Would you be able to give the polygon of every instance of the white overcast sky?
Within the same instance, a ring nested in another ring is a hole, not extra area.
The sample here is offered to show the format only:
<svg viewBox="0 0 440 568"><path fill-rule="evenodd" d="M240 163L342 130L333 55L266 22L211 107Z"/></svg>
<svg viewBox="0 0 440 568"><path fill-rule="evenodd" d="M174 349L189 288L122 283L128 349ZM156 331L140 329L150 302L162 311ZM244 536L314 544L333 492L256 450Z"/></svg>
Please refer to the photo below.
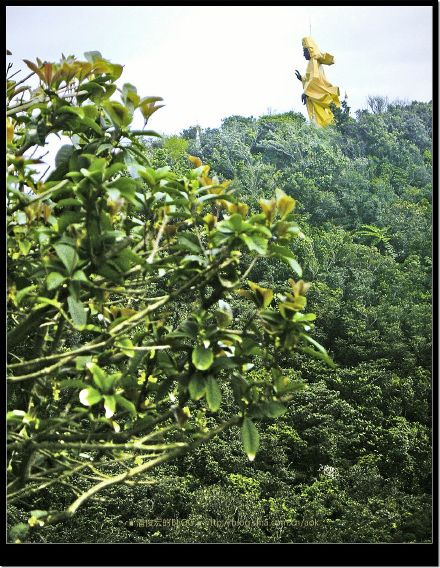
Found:
<svg viewBox="0 0 440 568"><path fill-rule="evenodd" d="M383 95L393 99L428 101L432 99L432 6L246 6L181 6L7 6L7 47L13 54L12 60L17 70L21 59L58 61L62 53L82 59L85 51L98 50L107 59L125 66L121 81L133 83L141 96L153 95L162 96L166 106L150 118L149 127L164 133L176 133L196 123L204 127L218 127L223 118L236 114L256 117L269 112L305 111L300 101L301 85L294 75L294 69L305 70L306 62L302 54L301 38L311 32L321 50L335 55L335 65L325 68L328 81L340 87L342 97L346 91L351 109L366 108L367 95Z"/></svg>

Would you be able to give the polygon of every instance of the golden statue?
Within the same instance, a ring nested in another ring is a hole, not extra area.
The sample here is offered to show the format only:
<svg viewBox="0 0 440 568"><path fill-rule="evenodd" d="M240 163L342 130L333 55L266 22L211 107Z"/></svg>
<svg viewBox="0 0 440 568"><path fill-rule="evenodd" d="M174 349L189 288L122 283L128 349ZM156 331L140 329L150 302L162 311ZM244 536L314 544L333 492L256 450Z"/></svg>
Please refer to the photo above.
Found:
<svg viewBox="0 0 440 568"><path fill-rule="evenodd" d="M306 37L302 39L303 51L305 59L309 61L305 74L302 77L298 70L295 71L296 77L302 81L304 91L301 97L303 104L306 104L310 120L319 126L325 127L334 122L334 116L330 109L331 103L340 108L339 93L339 88L333 85L327 81L322 65L332 65L334 62L334 57L328 53L321 53L315 41L310 37Z"/></svg>

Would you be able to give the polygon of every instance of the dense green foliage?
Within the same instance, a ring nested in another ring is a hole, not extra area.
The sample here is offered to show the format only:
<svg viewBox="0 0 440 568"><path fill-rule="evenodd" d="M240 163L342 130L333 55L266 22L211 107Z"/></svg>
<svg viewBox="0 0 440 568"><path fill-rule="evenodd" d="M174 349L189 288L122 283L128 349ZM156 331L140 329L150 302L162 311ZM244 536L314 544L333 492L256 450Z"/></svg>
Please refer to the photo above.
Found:
<svg viewBox="0 0 440 568"><path fill-rule="evenodd" d="M295 200L277 187L274 199L259 201L260 212L249 214L249 207L234 196L229 181L220 181L198 157L188 156L185 176L166 167L152 168L138 136L158 136L152 131L130 129L134 113L139 110L146 121L157 108L158 97L141 98L133 85L125 83L119 91L121 102L111 98L123 67L104 60L98 52L89 52L86 61L63 57L59 64L25 62L40 81L37 89L19 85L25 82L8 80L8 285L9 319L8 496L10 505L21 504L29 514L28 523L15 522L9 533L15 543L27 537L30 527L43 527L69 519L100 492L120 483L133 486L139 478L148 483L151 470L193 450L225 430L238 425L244 453L251 462L258 454L260 437L255 420L283 415L286 403L306 385L288 377L278 363L294 350L334 365L324 349L310 334L316 314L306 312L308 283L290 278L303 272L291 248L292 242L304 237L294 217ZM23 153L46 145L49 134L65 135L71 140L57 151L55 166L43 182L34 169L41 160ZM263 287L251 280L259 261L284 262L289 269L285 281L273 288ZM186 145L169 139L164 148L172 157ZM42 498L48 490L51 496L61 487L64 491L60 505ZM254 367L268 371L263 375L249 373Z"/></svg>
<svg viewBox="0 0 440 568"><path fill-rule="evenodd" d="M358 111L354 119L346 106L336 113L336 126L317 130L296 113L251 118L236 116L225 119L219 129L188 128L179 136L143 141L143 151L154 171L170 165L179 179L192 179L188 155L196 156L194 164L210 163L212 175L232 180L227 193L236 197L235 212L256 220L262 209L270 225L276 201L270 199L277 191L279 208L284 195L296 198L295 219L305 237L292 239L288 247L291 257L268 259L258 240L251 245L243 239L243 261L248 267L251 254L262 256L249 271L250 288L228 296L228 307L220 304L220 319L234 313L236 328L246 330L251 312L250 292L264 313L266 302L275 302L280 316L289 317L288 305L302 297L305 284L294 283L290 300L280 297L298 258L305 282L310 282L307 309L318 314L313 337L328 350L337 367L333 368L318 358L310 359L309 348L256 354L245 380L264 389L281 375L293 388L308 387L294 393L285 411L274 398L257 402L253 420L258 416L258 434L250 418L244 418L241 429L232 428L155 470L142 486L113 486L83 506L81 513L60 525L39 527L28 537L37 542L431 542L431 285L432 103L390 104L371 98L370 110ZM233 382L222 381L222 406L214 413L198 412L196 421L200 431L211 430L226 422L235 412L238 397ZM68 490L61 486L50 492L43 490L33 508L61 510L70 503ZM27 512L20 501L11 505L13 523L26 522ZM179 297L179 313L185 319L194 309L192 296ZM215 389L203 385L208 405L217 409ZM242 447L252 456L257 437L260 445L255 460L249 461ZM198 385L193 384L194 398L199 398ZM255 328L256 334L264 323L263 319Z"/></svg>
<svg viewBox="0 0 440 568"><path fill-rule="evenodd" d="M236 516L246 518L250 497L258 486L258 511L254 502L250 517L273 520L272 528L231 528L217 533L205 530L210 517L225 518L227 513L204 512L204 527L195 539L273 542L428 542L431 538L431 209L431 163L432 111L430 103L376 105L374 99L370 100L372 111L359 111L353 119L347 107L336 114L337 124L333 128L317 129L306 123L302 116L292 113L255 119L236 116L224 120L220 129L186 130L182 136L189 141L189 151L210 162L216 172L232 178L241 198L246 201L268 196L275 186L296 197L300 223L307 238L294 244L294 250L305 267L304 277L313 284L308 295L309 305L318 313L316 335L338 364L337 371L304 360L300 355L281 362L310 386L290 403L288 413L275 423L268 422L262 435L260 456L253 465L245 465L229 445L218 441L200 451L204 464L191 462L194 477L202 486L192 492L196 512L200 491L219 492L225 502L236 503ZM270 288L286 277L281 265L277 270L262 264L255 279ZM190 532L174 531L161 538L190 538ZM291 519L290 525L275 527L274 510L279 520ZM245 475L242 485L231 483L231 475ZM306 519L317 521L315 526L306 527Z"/></svg>

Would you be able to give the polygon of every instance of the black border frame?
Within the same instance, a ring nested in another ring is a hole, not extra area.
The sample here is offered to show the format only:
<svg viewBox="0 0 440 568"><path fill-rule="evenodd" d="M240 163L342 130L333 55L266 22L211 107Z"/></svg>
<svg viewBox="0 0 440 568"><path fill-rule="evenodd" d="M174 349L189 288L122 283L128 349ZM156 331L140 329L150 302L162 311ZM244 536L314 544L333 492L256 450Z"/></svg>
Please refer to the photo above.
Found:
<svg viewBox="0 0 440 568"><path fill-rule="evenodd" d="M17 547L5 541L7 548L1 559L1 566L439 566L438 513L438 389L437 381L438 373L438 297L438 264L436 264L433 276L433 317L433 333L435 341L433 352L433 493L433 543L421 544L390 544L342 543L332 544L310 543L208 544L204 543L190 544L110 544L27 544ZM439 45L438 38L439 2L414 2L418 6L433 6L432 38L433 46L433 156L437 158L433 164L433 181L438 182L438 59ZM434 257L438 259L438 197L433 190L434 219L433 246ZM369 6L400 6L395 2L379 3L364 2ZM295 6L311 5L309 2L296 2ZM138 552L131 546L148 546ZM2 468L2 475L6 483L5 468ZM1 403L6 407L5 397Z"/></svg>

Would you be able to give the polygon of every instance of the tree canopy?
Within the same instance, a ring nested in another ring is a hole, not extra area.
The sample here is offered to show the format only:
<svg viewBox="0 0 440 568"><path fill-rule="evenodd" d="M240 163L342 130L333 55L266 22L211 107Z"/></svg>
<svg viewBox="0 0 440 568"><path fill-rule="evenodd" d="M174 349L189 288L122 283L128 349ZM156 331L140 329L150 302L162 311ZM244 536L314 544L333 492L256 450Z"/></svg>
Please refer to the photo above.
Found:
<svg viewBox="0 0 440 568"><path fill-rule="evenodd" d="M281 353L297 350L333 364L325 349L310 335L315 315L305 310L308 284L301 280L302 269L291 249L291 242L304 237L294 217L295 200L277 187L273 199L261 199L255 214L235 196L229 181L222 181L197 157L187 156L187 174L173 172L169 166L153 168L139 137L158 137L154 131L130 129L134 113L140 110L147 126L149 117L159 108L160 97L141 97L132 84L115 87L123 66L110 63L97 52L89 52L84 62L67 56L58 63L25 61L40 82L35 91L17 81L8 81L8 218L9 486L9 504L28 502L31 508L28 525L13 525L12 534L19 539L30 526L44 526L72 516L86 501L103 489L142 477L153 468L187 452L233 425L240 425L243 450L252 461L259 448L259 432L253 420L266 416L277 417L287 411L284 404L303 383L289 380L278 363ZM290 276L280 287L262 287L251 278L260 258L285 262ZM34 168L42 159L24 153L44 147L50 134L63 135L71 140L57 151L54 167L43 180ZM35 507L39 493L60 484L72 494L72 502L60 511ZM225 384L231 387L235 401L224 420L210 429L206 417L220 410ZM264 380L249 374L255 363L270 371ZM171 156L186 148L167 139L163 146ZM239 297L240 316L228 300Z"/></svg>
<svg viewBox="0 0 440 568"><path fill-rule="evenodd" d="M148 129L148 118L162 105L159 97L142 97L130 83L116 88L123 69L91 51L84 62L65 56L59 63L26 62L39 84L36 89L16 77L8 80L8 419L9 537L12 542L350 542L427 543L431 541L432 174L432 103L393 101L370 95L367 108L352 115L346 101L334 111L335 125L316 130L298 113L226 117L218 129L191 125L179 135L160 137ZM70 141L59 149L54 166L41 178L39 155L51 134L66 135ZM144 130L132 130L133 114L144 116Z"/></svg>

